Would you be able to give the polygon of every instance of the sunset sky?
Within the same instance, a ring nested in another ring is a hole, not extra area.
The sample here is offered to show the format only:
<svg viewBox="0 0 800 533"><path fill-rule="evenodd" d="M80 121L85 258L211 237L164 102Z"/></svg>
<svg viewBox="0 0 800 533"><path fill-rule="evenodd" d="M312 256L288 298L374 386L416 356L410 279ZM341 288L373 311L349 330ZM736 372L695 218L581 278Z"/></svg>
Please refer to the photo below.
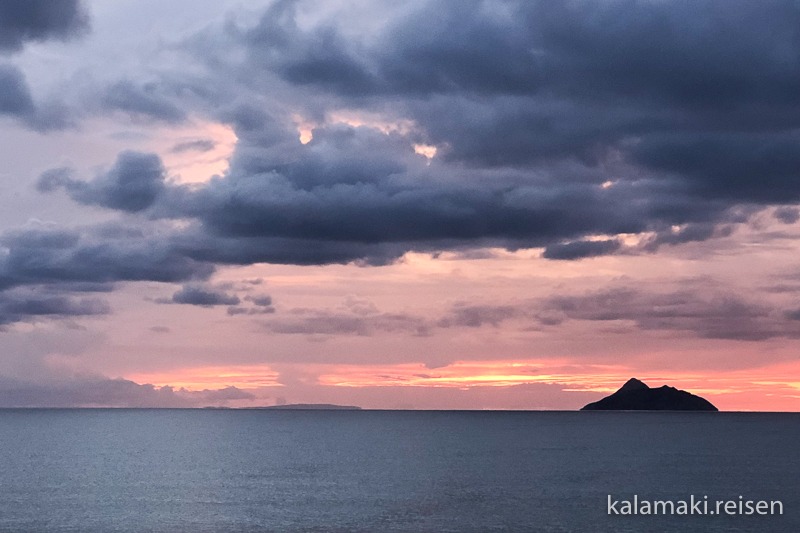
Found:
<svg viewBox="0 0 800 533"><path fill-rule="evenodd" d="M703 395L723 410L800 411L800 5L789 1L358 1L127 0L93 1L7 0L0 7L0 406L258 406L291 403L355 404L367 408L470 409L574 409L608 394L634 375L653 386L668 384Z"/></svg>

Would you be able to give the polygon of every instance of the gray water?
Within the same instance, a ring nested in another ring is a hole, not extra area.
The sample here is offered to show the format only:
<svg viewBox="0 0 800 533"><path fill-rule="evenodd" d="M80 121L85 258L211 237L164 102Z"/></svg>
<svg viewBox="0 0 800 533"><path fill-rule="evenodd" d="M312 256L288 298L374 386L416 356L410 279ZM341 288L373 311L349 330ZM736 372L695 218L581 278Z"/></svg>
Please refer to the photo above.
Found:
<svg viewBox="0 0 800 533"><path fill-rule="evenodd" d="M242 410L0 410L0 531L11 533L40 532L444 532L569 532L727 531L800 532L800 414L547 412L272 411ZM634 494L647 499L687 498L781 500L783 516L608 516L606 498L631 499Z"/></svg>

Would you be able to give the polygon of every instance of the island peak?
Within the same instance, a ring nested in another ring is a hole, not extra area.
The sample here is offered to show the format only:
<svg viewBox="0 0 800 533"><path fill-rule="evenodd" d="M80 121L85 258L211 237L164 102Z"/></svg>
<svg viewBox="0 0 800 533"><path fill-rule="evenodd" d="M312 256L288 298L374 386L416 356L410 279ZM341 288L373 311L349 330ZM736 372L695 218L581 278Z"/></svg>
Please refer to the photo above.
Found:
<svg viewBox="0 0 800 533"><path fill-rule="evenodd" d="M638 390L649 389L649 388L645 383L641 381L636 378L630 378L617 392Z"/></svg>
<svg viewBox="0 0 800 533"><path fill-rule="evenodd" d="M668 385L652 388L636 378L631 378L616 392L598 401L585 406L580 410L660 410L683 411L719 411L716 407L704 398Z"/></svg>

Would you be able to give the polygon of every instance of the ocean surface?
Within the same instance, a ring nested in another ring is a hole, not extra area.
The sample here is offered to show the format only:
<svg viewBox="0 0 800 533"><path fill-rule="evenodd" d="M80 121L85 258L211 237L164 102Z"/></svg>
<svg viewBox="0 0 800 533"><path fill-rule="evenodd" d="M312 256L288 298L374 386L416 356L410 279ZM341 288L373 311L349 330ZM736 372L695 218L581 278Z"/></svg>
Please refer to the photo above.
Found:
<svg viewBox="0 0 800 533"><path fill-rule="evenodd" d="M797 533L800 529L800 414L690 413L321 411L223 410L0 410L0 531L5 533L46 532L192 532L657 532L744 531ZM635 493L639 499L687 501L692 495L710 500L781 500L783 515L729 515L634 516L608 515L608 498L630 501Z"/></svg>

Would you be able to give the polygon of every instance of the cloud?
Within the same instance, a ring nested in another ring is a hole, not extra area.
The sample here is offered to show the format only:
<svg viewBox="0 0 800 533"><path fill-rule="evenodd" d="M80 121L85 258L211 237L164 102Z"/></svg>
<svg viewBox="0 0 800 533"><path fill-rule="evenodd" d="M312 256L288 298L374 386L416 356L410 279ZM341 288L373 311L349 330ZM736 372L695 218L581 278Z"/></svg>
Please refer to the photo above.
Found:
<svg viewBox="0 0 800 533"><path fill-rule="evenodd" d="M785 317L790 320L800 320L800 309L794 309L792 310L787 310L784 314Z"/></svg>
<svg viewBox="0 0 800 533"><path fill-rule="evenodd" d="M207 280L216 265L356 263L362 265L387 265L409 251L469 253L477 248L542 248L544 259L573 260L615 253L658 253L660 247L723 238L760 209L800 201L797 173L800 123L799 66L787 58L800 17L793 3L775 0L762 9L738 0L721 9L718 2L507 2L500 6L419 2L371 27L321 15L317 22L298 21L294 2L276 2L254 22L210 26L167 51L141 81L135 76L95 88L101 114L121 112L172 124L197 116L229 125L238 140L227 171L191 187L169 183L159 156L125 150L108 169L85 181L66 168L41 174L39 191L63 190L77 203L119 211L131 232L98 227L10 232L3 237L7 250L0 260L0 288L66 282L166 281L184 284ZM317 329L348 332L380 331L402 321L389 318L325 315ZM6 72L8 109L25 114L24 78L10 66ZM270 305L232 303L237 296L222 291L206 301L229 306L230 314L270 313ZM449 318L453 324L484 324L504 318L463 313ZM211 140L200 138L172 145L172 152L212 148ZM283 331L312 331L314 327L299 318L274 325ZM623 246L620 233L643 235L641 246ZM432 158L414 151L420 144L437 148ZM796 216L784 206L774 214L785 222ZM202 300L201 294L187 293L178 298ZM308 137L300 142L299 123Z"/></svg>
<svg viewBox="0 0 800 533"><path fill-rule="evenodd" d="M183 232L173 232L167 243L176 254L198 262L236 264L260 262L308 264L343 263L386 264L408 251L467 250L478 247L545 247L544 258L572 260L620 251L617 234L651 232L657 236L649 245L630 252L655 252L659 245L717 238L742 201L790 200L795 142L780 126L754 123L754 116L713 115L729 122L726 133L706 125L715 106L697 106L703 95L685 94L684 81L667 83L647 62L651 56L674 64L687 39L705 42L713 37L683 24L684 4L644 4L628 10L622 3L555 5L511 2L493 14L434 3L419 5L406 17L388 21L381 39L367 41L357 32L344 34L333 20L308 28L297 25L291 3L275 3L252 28L226 27L224 35L207 31L186 43L188 50L214 42L222 50L239 50L230 63L207 71L204 111L233 126L238 140L227 175L190 189L164 182L163 164L155 155L123 152L110 170L90 181L77 180L60 168L41 175L40 191L62 188L77 202L156 217L195 221ZM760 99L760 106L783 106L792 93L773 94L743 66L763 74L764 66L726 53L726 36L697 53L727 61L706 72L678 63L698 80L698 87L721 92L746 107L748 98ZM122 80L105 90L105 102L113 108L168 121L181 121L184 115L171 98L195 82L176 74L146 83ZM325 118L342 105L351 105L355 116L378 116L377 123L347 124ZM778 31L767 44L747 29L745 39L772 58L786 34ZM299 143L294 115L317 117L310 143ZM661 46L627 47L625 59L615 56L613 42L629 43L652 33ZM741 77L762 92L730 92L714 76ZM735 28L754 13L746 4L736 4L727 15ZM413 151L418 142L438 147L432 160ZM764 181L748 177L768 173L772 192L752 192ZM625 32L611 32L600 21L626 20ZM207 139L174 146L179 150L209 148ZM701 3L697 17L713 17L713 4ZM598 91L586 91L585 74L596 79ZM232 94L226 103L215 98L224 85ZM281 92L276 76L298 89ZM260 105L262 92L273 94L274 103ZM203 48L200 64L216 57ZM725 167L728 150L740 160Z"/></svg>
<svg viewBox="0 0 800 533"><path fill-rule="evenodd" d="M497 327L506 322L513 322L518 328L539 329L562 325L570 320L603 323L618 322L630 330L675 332L683 335L690 333L700 338L754 341L776 338L800 338L800 326L797 322L800 313L752 296L743 296L728 288L702 279L685 281L691 288L679 290L655 290L648 287L634 287L616 284L606 288L579 294L557 294L546 297L505 304L457 303L435 324L441 328L462 327L476 328L488 326Z"/></svg>
<svg viewBox="0 0 800 533"><path fill-rule="evenodd" d="M227 308L227 314L231 316L246 315L252 316L253 315L261 315L272 314L276 312L275 308L270 306L268 307L250 307L236 306L232 306Z"/></svg>
<svg viewBox="0 0 800 533"><path fill-rule="evenodd" d="M245 301L252 303L252 306L248 307L235 305L228 308L227 313L232 316L239 315L261 315L272 314L276 312L271 296L267 295L259 295L255 296L251 295L244 296Z"/></svg>
<svg viewBox="0 0 800 533"><path fill-rule="evenodd" d="M774 213L774 217L785 224L793 224L799 220L800 220L800 209L792 207L784 206L778 208Z"/></svg>
<svg viewBox="0 0 800 533"><path fill-rule="evenodd" d="M257 296L246 296L245 300L252 302L254 305L262 307L271 307L273 302L272 303L272 298L268 295L259 295Z"/></svg>
<svg viewBox="0 0 800 533"><path fill-rule="evenodd" d="M0 64L0 114L15 119L25 126L40 133L67 128L72 125L70 112L59 100L50 100L43 102L35 102L23 72L16 66L8 64Z"/></svg>
<svg viewBox="0 0 800 533"><path fill-rule="evenodd" d="M30 291L6 291L0 293L0 325L8 324L28 320L32 320L44 318L62 318L104 315L111 313L110 306L106 301L98 298L77 298L63 295L41 294Z"/></svg>
<svg viewBox="0 0 800 533"><path fill-rule="evenodd" d="M800 17L793 2L781 0L768 2L765 10L743 1L729 2L723 10L715 1L632 4L622 1L591 3L508 2L498 9L474 0L469 8L426 1L404 17L389 22L380 39L348 39L330 20L309 29L297 24L292 3L279 3L266 12L256 26L242 35L256 65L266 66L297 85L310 85L347 96L402 94L429 95L454 93L532 95L555 92L576 99L607 101L624 94L635 102L644 100L691 107L710 106L715 112L739 101L776 100L795 102L797 97L791 89L796 71L786 66L784 45L794 38L794 26ZM730 31L708 32L709 24Z"/></svg>
<svg viewBox="0 0 800 533"><path fill-rule="evenodd" d="M702 338L754 341L772 338L800 336L800 328L785 319L781 310L758 300L754 301L729 291L702 286L694 290L681 290L669 292L650 292L634 288L614 288L572 296L553 296L539 303L539 309L545 312L545 316L561 315L561 320L610 321L628 321L640 330L658 330L691 332Z"/></svg>
<svg viewBox="0 0 800 533"><path fill-rule="evenodd" d="M643 139L632 151L632 159L653 171L664 171L682 177L686 187L698 196L715 199L720 198L747 202L774 203L800 198L800 188L797 184L797 167L800 163L800 136L790 132L781 131L765 133L748 131L731 133L698 133L682 132L666 135L654 135Z"/></svg>
<svg viewBox="0 0 800 533"><path fill-rule="evenodd" d="M328 309L301 309L289 310L283 317L271 319L263 323L263 327L270 332L280 334L297 334L313 336L348 335L371 336L379 332L404 332L415 335L422 336L428 335L431 325L423 318L403 313L382 313L377 311L369 314L359 313L349 310L345 311Z"/></svg>
<svg viewBox="0 0 800 533"><path fill-rule="evenodd" d="M292 3L276 3L251 27L227 26L219 46L244 53L225 67L226 76L241 79L240 100L255 99L258 91L274 91L282 104L317 121L311 142L301 146L289 115L274 105L220 107L217 117L233 125L239 140L229 175L200 192L163 209L193 215L217 237L289 239L280 246L324 242L334 249L316 259L284 261L336 262L349 257L379 264L406 250L462 249L476 246L547 247L545 258L573 259L617 251L616 233L656 232L668 244L719 237L716 226L728 223L733 209L743 203L763 204L800 198L793 185L797 97L791 88L800 74L782 55L793 40L792 21L799 18L791 3L775 1L767 11L736 1L720 15L717 3L575 3L558 7L546 2L511 2L491 12L477 1L471 10L438 3L420 3L407 16L387 21L379 39L344 29L333 19L312 26L297 24ZM388 125L349 127L325 117L344 106L355 116L379 116ZM416 142L438 147L431 162L412 152ZM737 32L708 32L722 21ZM284 92L276 77L296 88L295 94ZM687 226L678 237L667 231L674 225ZM207 53L208 32L202 45L190 44ZM607 235L605 240L586 240L590 236ZM689 11L694 24L685 24Z"/></svg>
<svg viewBox="0 0 800 533"><path fill-rule="evenodd" d="M234 306L239 304L240 300L237 296L212 287L192 284L184 286L171 297L170 303L184 304L208 307L222 305Z"/></svg>
<svg viewBox="0 0 800 533"><path fill-rule="evenodd" d="M130 114L135 117L153 119L171 123L178 123L186 120L186 114L165 95L161 94L157 85L152 83L138 85L129 80L122 80L109 86L102 97L100 102L106 109L122 111Z"/></svg>
<svg viewBox="0 0 800 533"><path fill-rule="evenodd" d="M141 384L125 379L112 379L100 376L80 376L43 383L17 380L0 376L0 407L183 407L198 407L224 405L231 401L254 399L252 393L231 386L220 389L209 389L198 391L189 391L166 386L160 387L147 384Z"/></svg>
<svg viewBox="0 0 800 533"><path fill-rule="evenodd" d="M267 331L277 334L298 334L314 336L345 335L370 336L383 332L401 332L425 336L440 328L465 328L500 327L509 322L518 329L540 329L563 325L569 321L604 323L617 322L629 330L674 332L682 335L691 334L701 338L754 341L776 338L800 338L799 313L751 296L740 295L728 288L703 280L686 280L684 284L692 288L676 290L657 290L650 287L631 287L620 284L579 294L560 294L509 303L487 303L459 302L453 305L444 316L434 319L402 313L385 313L375 308L348 304L342 309L293 309L262 323Z"/></svg>
<svg viewBox="0 0 800 533"><path fill-rule="evenodd" d="M319 84L346 94L360 94L373 83L372 78L353 50L348 50L348 42L332 27L319 27L307 33L301 34L294 15L295 6L290 2L276 2L263 14L257 26L243 34L254 63L267 66L276 70L287 80L297 84Z"/></svg>
<svg viewBox="0 0 800 533"><path fill-rule="evenodd" d="M54 39L65 40L81 35L89 29L89 20L88 16L79 0L61 0L54 2L47 0L11 0L0 3L0 50L9 51L19 51L26 42Z"/></svg>
<svg viewBox="0 0 800 533"><path fill-rule="evenodd" d="M0 237L4 253L0 255L0 291L15 287L44 285L68 287L77 282L85 288L85 283L106 285L118 281L148 281L179 282L209 278L214 268L206 263L195 261L181 254L172 244L165 240L165 230L156 228L150 230L119 224L107 224L72 230L66 230L50 226L31 227L7 232Z"/></svg>
<svg viewBox="0 0 800 533"><path fill-rule="evenodd" d="M11 65L0 65L0 114L23 118L32 115L35 109L34 103L23 74L19 69Z"/></svg>
<svg viewBox="0 0 800 533"><path fill-rule="evenodd" d="M554 244L546 247L543 253L544 258L551 259L572 260L611 254L621 248L621 242L617 239L607 239L605 240L590 241L586 240Z"/></svg>
<svg viewBox="0 0 800 533"><path fill-rule="evenodd" d="M206 111L234 128L238 141L228 174L194 189L169 187L153 201L154 216L197 220L198 224L180 245L194 258L223 263L280 262L304 264L357 261L384 265L408 251L464 250L484 246L545 248L544 258L571 260L621 251L618 233L654 233L655 240L629 253L654 252L660 246L722 237L743 205L800 197L791 185L796 141L790 132L794 94L786 89L797 74L779 56L792 34L784 19L737 2L724 14L726 25L743 30L743 41L703 29L719 20L714 2L635 5L618 2L553 6L546 2L511 2L490 13L478 2L472 11L436 3L415 4L407 16L386 21L380 38L368 39L369 32L346 31L333 18L312 26L297 24L293 3L276 3L251 27L226 26L218 35L208 31L187 41L184 47L208 68ZM151 84L151 94L176 94L182 85L172 77ZM311 142L299 143L295 116L300 115L313 123ZM744 42L766 56L766 67L752 53L732 54ZM414 152L419 143L438 148L432 160ZM232 60L222 65L208 47L211 42ZM343 108L356 118L349 123L330 118ZM684 25L687 11L706 25ZM233 93L226 103L216 98L223 86ZM775 12L793 13L788 4L774 2ZM612 31L608 21L624 21L624 31ZM766 42L759 28L778 27ZM662 63L673 66L675 72L660 71ZM258 96L272 93L272 104ZM595 89L586 90L588 75Z"/></svg>
<svg viewBox="0 0 800 533"><path fill-rule="evenodd" d="M608 233L645 231L651 224L668 225L669 208L655 199L648 203L631 203L630 196L640 194L635 186L621 185L610 190L591 187L551 191L540 185L513 184L501 178L491 181L479 171L460 170L466 180L454 180L452 168L430 165L398 136L388 136L368 128L339 127L315 130L315 139L306 146L295 141L275 151L276 160L270 160L270 150L262 151L256 160L240 145L227 178L215 179L204 187L192 188L156 185L150 189L154 217L196 219L205 231L186 232L181 246L200 259L237 264L253 262L289 262L307 264L363 260L371 264L383 264L410 250L454 249L492 245L513 248L539 246L567 237L592 232ZM44 175L39 187L47 191L63 184L78 201L112 204L96 194L98 188L107 195L117 188L82 184ZM696 215L703 219L714 214L713 205ZM576 204L588 206L579 212L570 207ZM116 204L126 207L121 197Z"/></svg>
<svg viewBox="0 0 800 533"><path fill-rule="evenodd" d="M192 140L180 142L174 145L170 150L171 153L198 152L205 152L213 150L216 146L216 142L211 139L195 139Z"/></svg>
<svg viewBox="0 0 800 533"><path fill-rule="evenodd" d="M221 389L209 390L200 391L199 396L205 401L221 401L223 402L231 400L254 399L254 395L234 386L229 386Z"/></svg>
<svg viewBox="0 0 800 533"><path fill-rule="evenodd" d="M703 223L690 224L680 227L658 232L652 239L645 243L645 246L650 247L654 249L663 244L679 244L687 242L702 241L709 239L714 234L717 229L713 224Z"/></svg>
<svg viewBox="0 0 800 533"><path fill-rule="evenodd" d="M71 178L69 170L64 168L48 170L40 176L37 187L41 192L49 192L62 187L75 201L89 205L97 205L129 212L137 212L150 207L165 189L165 169L158 155L128 151L120 153L111 169L88 182Z"/></svg>
<svg viewBox="0 0 800 533"><path fill-rule="evenodd" d="M607 190L592 184L560 187L536 183L514 183L518 175L496 177L479 170L459 169L458 173L448 166L428 165L410 148L387 148L400 141L363 128L336 128L335 132L315 130L319 135L307 145L285 146L276 157L292 159L286 162L269 161L271 150L264 150L257 160L236 154L229 175L199 188L169 188L153 208L156 216L197 220L204 231L185 235L187 248L194 248L193 257L236 264L263 262L312 264L358 261L376 265L391 261L408 251L457 250L489 246L516 248L550 246L545 258L573 259L618 251L620 244L615 238L594 241L574 240L583 235L634 233L663 230L677 224L705 224L713 230L715 224L730 220L729 206L685 198L679 190L660 196L647 190L658 185L647 183L623 183ZM538 178L552 171L545 168Z"/></svg>
<svg viewBox="0 0 800 533"><path fill-rule="evenodd" d="M504 321L520 317L526 314L522 308L511 305L471 305L462 303L455 305L448 316L439 320L437 325L444 328L455 327L480 327L488 324L497 327Z"/></svg>

